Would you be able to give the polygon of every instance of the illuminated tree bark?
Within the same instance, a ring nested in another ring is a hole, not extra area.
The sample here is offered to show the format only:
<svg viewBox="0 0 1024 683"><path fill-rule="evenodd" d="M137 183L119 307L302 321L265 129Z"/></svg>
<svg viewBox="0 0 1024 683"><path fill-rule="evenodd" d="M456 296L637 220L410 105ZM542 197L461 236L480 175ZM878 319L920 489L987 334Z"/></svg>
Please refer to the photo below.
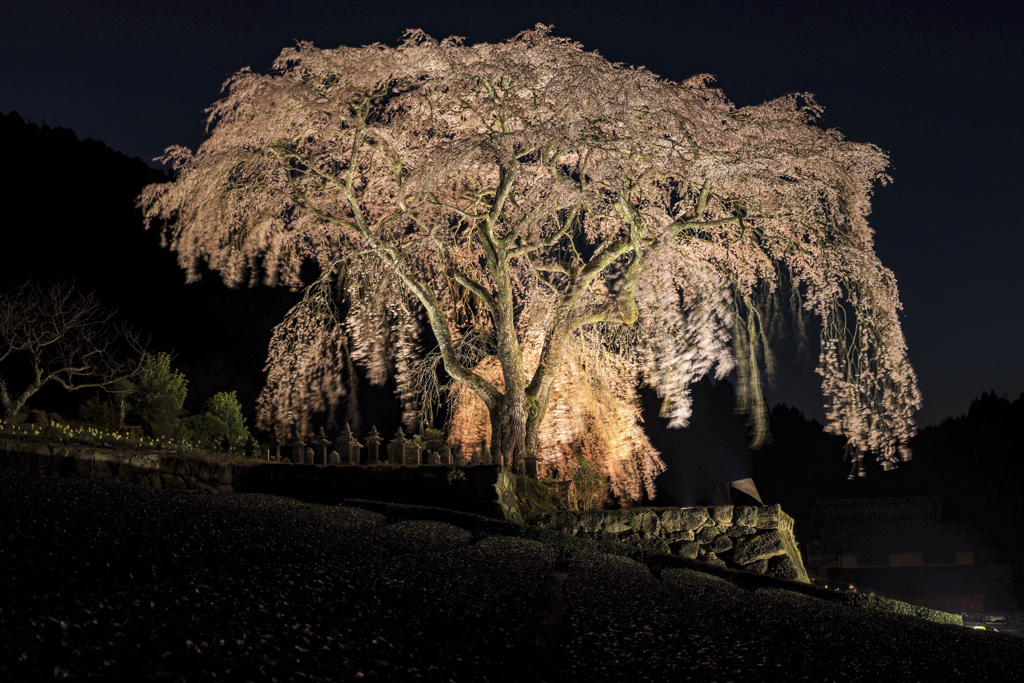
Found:
<svg viewBox="0 0 1024 683"><path fill-rule="evenodd" d="M583 457L611 482L612 493L621 504L630 505L655 495L654 479L664 470L664 464L643 430L641 402L637 393L637 374L633 365L618 354L607 352L595 335L578 335L569 342L560 371L551 385L542 420L537 420L532 453L539 457L538 470L541 476L558 479L569 479L576 458ZM487 409L474 393L455 385L450 435L451 444L468 456L484 453L490 448L494 431L489 422ZM538 332L526 336L523 342L524 362L528 376L536 371L543 342ZM500 364L495 356L487 356L473 369L503 391L504 387Z"/></svg>
<svg viewBox="0 0 1024 683"><path fill-rule="evenodd" d="M536 453L553 385L580 335L590 335L658 390L674 427L687 424L690 383L711 372L721 377L740 362L739 400L752 416L756 442L767 436L760 386L771 369L769 307L786 282L801 314L814 312L824 321L821 365L831 429L847 436L856 461L873 450L887 467L905 457L919 396L897 316L900 306L893 276L877 261L867 220L873 183L886 181L884 152L813 125L820 109L809 95L788 95L758 106L736 108L701 75L676 84L641 69L614 64L541 26L503 43L468 46L410 31L400 47L318 49L307 43L283 51L269 75L240 71L226 83L227 96L209 110L210 135L195 153L176 146L165 155L180 173L173 183L147 187L139 200L149 220L158 224L192 278L204 261L232 285L259 281L299 288L302 263L315 261L322 276L274 335L260 410L263 424L307 425L310 412L340 401L345 384L332 378L341 346L380 383L394 370L410 424L414 419L420 318L430 325L445 372L485 404L493 431L492 451L519 466L525 454ZM465 348L465 338L484 331L502 373L501 389L474 369L481 358ZM524 371L522 340L536 332L540 346L535 370Z"/></svg>

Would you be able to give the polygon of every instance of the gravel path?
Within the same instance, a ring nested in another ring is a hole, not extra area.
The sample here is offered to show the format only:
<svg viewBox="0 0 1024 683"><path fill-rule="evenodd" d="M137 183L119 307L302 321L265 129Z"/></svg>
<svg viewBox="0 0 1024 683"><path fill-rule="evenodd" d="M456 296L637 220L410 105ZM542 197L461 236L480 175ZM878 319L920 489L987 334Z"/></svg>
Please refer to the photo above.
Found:
<svg viewBox="0 0 1024 683"><path fill-rule="evenodd" d="M35 477L0 471L0 681L97 678L107 681L227 680L232 681L558 681L701 681L1024 681L1024 639L838 605L776 589L746 590L700 572L673 568L656 575L636 561L595 553L566 554L535 541L495 536L478 538L458 526L430 521L387 522L383 515L357 508L317 506L265 495L212 496L183 492L159 492L123 484Z"/></svg>

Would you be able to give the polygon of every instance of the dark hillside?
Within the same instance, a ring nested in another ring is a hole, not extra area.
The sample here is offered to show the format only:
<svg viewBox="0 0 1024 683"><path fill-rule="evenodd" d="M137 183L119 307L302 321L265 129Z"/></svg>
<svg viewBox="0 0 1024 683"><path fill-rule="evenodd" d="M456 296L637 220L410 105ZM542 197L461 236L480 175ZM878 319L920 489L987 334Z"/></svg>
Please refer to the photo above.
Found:
<svg viewBox="0 0 1024 683"><path fill-rule="evenodd" d="M150 350L177 352L178 366L190 380L190 398L185 409L199 413L207 399L218 391L237 389L244 410L251 411L262 384L261 371L271 330L298 295L261 286L250 290L229 290L213 275L189 286L173 252L160 246L160 236L156 229L146 231L134 200L145 185L170 179L167 174L117 152L97 140L80 140L72 130L25 122L16 112L0 116L0 145L6 158L17 162L0 165L0 188L4 210L0 223L0 291L12 290L30 278L37 281L73 280L82 292L95 291L106 307L118 309L119 317L152 339ZM49 388L34 399L50 410L71 410L84 398Z"/></svg>
<svg viewBox="0 0 1024 683"><path fill-rule="evenodd" d="M96 679L134 681L196 680L522 682L802 681L1020 681L1024 675L1024 639L878 610L841 605L779 587L745 588L710 574L683 568L651 568L629 558L515 537L473 533L455 523L395 518L355 507L319 506L267 495L214 496L153 490L117 483L19 475L4 471L0 478L0 579L11 591L0 603L0 678L4 680Z"/></svg>

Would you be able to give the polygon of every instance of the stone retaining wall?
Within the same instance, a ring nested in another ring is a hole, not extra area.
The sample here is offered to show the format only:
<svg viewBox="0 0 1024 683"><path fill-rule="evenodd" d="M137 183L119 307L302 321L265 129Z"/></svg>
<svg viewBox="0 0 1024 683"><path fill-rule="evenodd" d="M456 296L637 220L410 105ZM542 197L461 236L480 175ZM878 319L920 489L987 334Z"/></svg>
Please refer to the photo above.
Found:
<svg viewBox="0 0 1024 683"><path fill-rule="evenodd" d="M139 451L71 446L60 444L34 444L0 440L0 467L47 476L58 476L120 481L160 489L181 489L217 493L235 493L233 464L159 451Z"/></svg>
<svg viewBox="0 0 1024 683"><path fill-rule="evenodd" d="M569 534L637 546L652 552L672 554L702 561L710 565L744 570L791 580L810 582L793 534L793 520L781 510L780 505L758 506L727 506L672 508L635 508L578 513L566 511L528 514L527 522Z"/></svg>
<svg viewBox="0 0 1024 683"><path fill-rule="evenodd" d="M262 493L289 497L313 503L336 505L349 498L363 498L389 502L438 507L499 518L504 516L495 485L502 470L501 466L403 466L384 463L371 466L335 465L326 466L271 462L219 460L166 451L141 451L59 444L27 443L0 439L0 467L45 476L57 476L120 481L158 489L179 489L218 494L239 493Z"/></svg>

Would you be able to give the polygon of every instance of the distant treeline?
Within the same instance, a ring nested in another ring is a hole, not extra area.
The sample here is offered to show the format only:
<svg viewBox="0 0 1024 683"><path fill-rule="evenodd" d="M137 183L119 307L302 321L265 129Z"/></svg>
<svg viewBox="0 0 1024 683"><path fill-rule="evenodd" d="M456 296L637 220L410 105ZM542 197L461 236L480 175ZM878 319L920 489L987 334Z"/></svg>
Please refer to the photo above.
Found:
<svg viewBox="0 0 1024 683"><path fill-rule="evenodd" d="M883 472L878 466L869 468L865 478L847 481L848 466L843 460L843 439L826 433L817 421L808 419L797 409L782 404L771 411L772 444L753 454L754 475L759 486L785 506L784 498L792 499L787 509L811 504L815 498L928 495L944 497L943 508L947 515L974 510L981 502L997 497L1005 499L1019 494L1024 473L1024 394L1012 401L988 391L972 401L966 415L944 419L940 424L923 429L911 442L913 459L893 471Z"/></svg>
<svg viewBox="0 0 1024 683"><path fill-rule="evenodd" d="M1006 530L1024 528L1024 506L1021 499L1024 488L1024 393L1012 401L988 391L972 401L966 415L944 419L941 423L924 429L910 441L914 459L887 473L870 466L866 477L847 481L848 464L843 462L843 439L824 433L821 425L790 406L778 405L770 413L774 443L752 455L754 479L766 502L778 503L797 520L796 534L804 540L814 534L810 516L814 500L833 498L927 496L940 498L944 520L970 522L1011 562L1017 584L1015 596L1024 605L1024 545L1016 541L1018 534Z"/></svg>

